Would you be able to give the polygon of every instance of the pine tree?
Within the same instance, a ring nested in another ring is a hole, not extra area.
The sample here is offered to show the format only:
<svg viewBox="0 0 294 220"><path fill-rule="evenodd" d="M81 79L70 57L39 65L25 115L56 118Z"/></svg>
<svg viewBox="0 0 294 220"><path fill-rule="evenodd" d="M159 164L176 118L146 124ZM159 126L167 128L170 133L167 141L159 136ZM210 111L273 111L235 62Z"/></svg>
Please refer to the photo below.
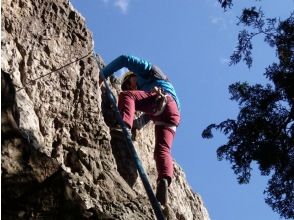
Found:
<svg viewBox="0 0 294 220"><path fill-rule="evenodd" d="M237 177L240 184L249 182L252 170L251 166L253 162L257 163L262 174L270 177L266 188L264 192L266 196L265 200L268 205L281 216L287 218L294 218L294 12L292 12L288 18L282 21L276 18L266 19L261 8L252 7L243 9L242 13L239 19L238 25L243 25L244 29L238 34L238 43L235 50L230 58L230 64L236 64L243 60L250 69L253 61L252 54L252 39L258 35L263 35L265 43L271 46L277 54L278 62L271 64L265 71L264 75L270 82L266 85L257 84L252 86L245 82L237 82L229 86L229 92L231 95L231 100L237 101L240 108L239 114L236 119L229 119L218 124L211 124L203 131L202 136L205 138L213 138L212 129L216 129L222 131L228 138L228 142L217 149L217 155L220 160L226 159L232 164L232 168ZM232 0L219 0L222 7L226 10L232 7Z"/></svg>

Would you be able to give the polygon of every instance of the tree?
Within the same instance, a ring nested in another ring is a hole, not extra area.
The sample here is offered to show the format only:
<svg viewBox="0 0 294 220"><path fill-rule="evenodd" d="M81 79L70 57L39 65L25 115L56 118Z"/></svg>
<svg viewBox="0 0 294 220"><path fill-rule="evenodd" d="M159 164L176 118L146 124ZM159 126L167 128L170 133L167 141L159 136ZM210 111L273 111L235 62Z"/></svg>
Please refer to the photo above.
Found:
<svg viewBox="0 0 294 220"><path fill-rule="evenodd" d="M261 8L252 7L243 9L241 16L239 17L238 25L243 25L244 29L239 32L238 39L238 43L233 53L230 58L230 64L236 64L243 60L250 69L252 62L252 39L260 34L264 37L264 41L272 47L276 53L279 62L272 63L265 71L264 75L270 82L266 85L257 84L252 86L245 82L237 82L229 86L229 92L231 95L231 100L237 101L240 108L239 114L236 119L229 119L217 124L211 124L203 131L202 136L205 138L213 138L212 129L217 129L224 133L228 138L228 142L217 149L217 155L219 160L227 159L232 164L232 168L240 184L249 183L252 169L251 166L254 161L258 164L261 175L265 175L270 177L266 188L264 192L266 196L265 201L275 211L285 218L294 218L294 11L286 20L270 19L266 19ZM222 7L226 10L232 6L232 0L219 0Z"/></svg>

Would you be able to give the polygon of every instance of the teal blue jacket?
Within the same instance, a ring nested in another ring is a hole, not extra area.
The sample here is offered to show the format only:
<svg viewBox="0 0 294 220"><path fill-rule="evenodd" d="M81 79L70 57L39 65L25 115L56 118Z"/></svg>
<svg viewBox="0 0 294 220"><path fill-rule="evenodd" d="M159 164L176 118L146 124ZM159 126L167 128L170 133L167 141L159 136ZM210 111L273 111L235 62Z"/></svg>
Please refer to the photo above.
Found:
<svg viewBox="0 0 294 220"><path fill-rule="evenodd" d="M156 86L162 88L164 91L172 96L176 102L179 110L180 110L180 103L175 90L173 86L169 81L160 79L153 77L149 77L152 66L152 64L151 63L147 61L134 56L126 55L121 55L115 59L105 67L101 70L101 74L103 74L105 78L109 77L112 74L120 69L124 67L135 73L137 77L137 86L139 90L150 91Z"/></svg>

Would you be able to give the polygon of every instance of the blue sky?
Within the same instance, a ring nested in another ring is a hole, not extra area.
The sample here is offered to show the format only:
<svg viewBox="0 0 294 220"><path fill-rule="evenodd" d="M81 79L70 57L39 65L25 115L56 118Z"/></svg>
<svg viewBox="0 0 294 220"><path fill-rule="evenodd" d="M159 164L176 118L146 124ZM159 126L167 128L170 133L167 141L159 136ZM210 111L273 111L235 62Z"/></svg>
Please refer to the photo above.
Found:
<svg viewBox="0 0 294 220"><path fill-rule="evenodd" d="M265 204L263 192L266 186L267 178L260 176L257 168L253 166L254 170L250 184L244 185L239 185L227 161L218 161L216 157L216 148L226 142L226 137L219 133L215 133L215 138L210 140L202 139L201 134L202 130L211 123L218 123L229 118L235 118L238 112L238 104L229 100L228 86L237 81L246 81L250 83L267 83L266 79L263 77L264 69L276 59L274 51L265 44L262 38L257 38L254 42L254 59L252 68L248 69L243 63L229 67L228 60L236 44L238 31L241 27L236 26L237 19L243 7L253 4L262 5L266 16L271 17L276 16L282 18L289 16L290 10L294 8L294 0L288 0L279 1L271 0L256 2L252 0L239 2L235 0L236 4L233 8L225 13L220 7L216 0L204 0L200 1L192 0L181 1L177 0L148 1L138 0L71 0L72 4L85 17L88 28L93 32L96 53L100 54L106 63L122 54L131 54L144 58L157 65L166 73L175 86L182 105L182 120L173 147L173 156L184 170L189 183L195 192L199 193L202 197L212 220L276 220L281 218Z"/></svg>

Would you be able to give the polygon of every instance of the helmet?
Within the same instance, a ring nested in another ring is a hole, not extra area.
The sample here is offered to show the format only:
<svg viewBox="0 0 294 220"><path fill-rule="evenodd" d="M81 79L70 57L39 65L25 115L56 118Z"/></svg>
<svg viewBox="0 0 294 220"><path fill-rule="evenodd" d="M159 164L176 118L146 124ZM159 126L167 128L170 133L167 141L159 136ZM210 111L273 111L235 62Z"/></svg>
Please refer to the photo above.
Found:
<svg viewBox="0 0 294 220"><path fill-rule="evenodd" d="M131 76L135 76L135 74L133 72L129 71L127 72L126 72L122 78L121 84L123 84L128 80L129 80Z"/></svg>
<svg viewBox="0 0 294 220"><path fill-rule="evenodd" d="M121 86L122 90L125 90L126 85L126 81L127 83L129 79L133 76L135 76L135 73L134 73L130 71L128 72L126 72L122 78L121 82Z"/></svg>

